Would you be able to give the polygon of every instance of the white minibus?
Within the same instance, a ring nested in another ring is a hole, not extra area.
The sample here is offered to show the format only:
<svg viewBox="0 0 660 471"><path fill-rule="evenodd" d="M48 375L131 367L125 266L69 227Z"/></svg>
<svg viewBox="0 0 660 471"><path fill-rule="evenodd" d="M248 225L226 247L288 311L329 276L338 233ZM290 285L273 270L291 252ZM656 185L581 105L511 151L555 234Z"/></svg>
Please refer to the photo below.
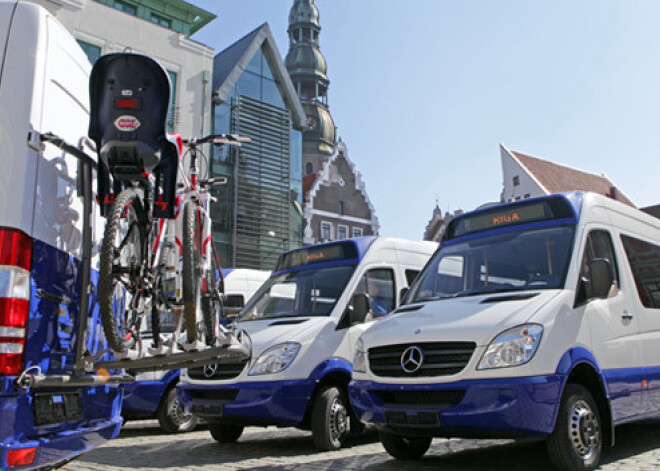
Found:
<svg viewBox="0 0 660 471"><path fill-rule="evenodd" d="M364 332L356 346L349 397L359 420L377 426L385 450L398 459L415 459L425 455L433 437L528 437L546 440L550 459L560 470L589 470L597 468L603 446L614 444L614 426L660 414L660 221L646 213L601 195L577 192L536 198L475 211L454 218L449 225L441 245L413 285L400 308Z"/></svg>
<svg viewBox="0 0 660 471"><path fill-rule="evenodd" d="M294 426L310 430L317 448L327 450L339 448L349 429L359 427L347 399L347 388L351 375L351 356L356 340L373 318L381 317L398 306L400 293L407 288L437 247L437 243L375 237L364 237L304 247L282 254L272 275L245 306L236 322L252 345L252 359L235 364L227 363L191 369L183 373L177 388L181 404L207 421L213 438L220 442L232 442L238 439L246 425L261 425Z"/></svg>

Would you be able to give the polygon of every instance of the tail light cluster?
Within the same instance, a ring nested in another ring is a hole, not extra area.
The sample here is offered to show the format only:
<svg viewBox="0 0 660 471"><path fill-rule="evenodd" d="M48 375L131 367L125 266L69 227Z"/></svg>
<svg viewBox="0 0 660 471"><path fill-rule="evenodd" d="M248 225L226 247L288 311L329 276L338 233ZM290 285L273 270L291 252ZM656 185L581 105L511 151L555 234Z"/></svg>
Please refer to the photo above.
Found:
<svg viewBox="0 0 660 471"><path fill-rule="evenodd" d="M26 332L29 314L30 294L30 274L32 262L32 239L23 232L13 229L0 228L0 375L18 375L23 370Z"/></svg>

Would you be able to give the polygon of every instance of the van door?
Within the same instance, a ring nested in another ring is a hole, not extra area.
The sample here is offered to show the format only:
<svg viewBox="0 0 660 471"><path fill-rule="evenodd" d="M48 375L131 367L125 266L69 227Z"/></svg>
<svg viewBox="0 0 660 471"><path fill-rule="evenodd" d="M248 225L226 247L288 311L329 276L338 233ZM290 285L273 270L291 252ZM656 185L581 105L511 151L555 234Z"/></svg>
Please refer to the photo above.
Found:
<svg viewBox="0 0 660 471"><path fill-rule="evenodd" d="M660 411L660 246L642 240L622 233L620 237L626 257L633 275L629 276L631 289L629 294L634 308L629 312L637 320L641 334L640 340L647 384L646 394L641 409L641 413L652 413ZM632 288L634 282L635 288Z"/></svg>
<svg viewBox="0 0 660 471"><path fill-rule="evenodd" d="M614 422L616 422L639 414L642 400L642 381L643 377L641 348L639 341L638 319L631 316L630 295L634 289L625 277L621 280L619 267L610 232L605 229L592 226L585 231L586 237L583 247L580 280L589 278L589 262L595 259L608 259L612 265L615 281L606 299L596 299L591 296L587 285L583 286L584 294L580 300L580 286L577 287L578 296L576 310L588 323L591 335L591 349L606 379L609 390Z"/></svg>

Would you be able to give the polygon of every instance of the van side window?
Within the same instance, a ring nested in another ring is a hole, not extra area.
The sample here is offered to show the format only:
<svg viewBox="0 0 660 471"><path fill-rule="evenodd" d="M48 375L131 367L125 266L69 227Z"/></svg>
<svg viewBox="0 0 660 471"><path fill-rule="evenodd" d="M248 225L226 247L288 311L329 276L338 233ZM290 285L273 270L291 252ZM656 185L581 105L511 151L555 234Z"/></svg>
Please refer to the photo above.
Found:
<svg viewBox="0 0 660 471"><path fill-rule="evenodd" d="M589 264L592 260L599 259L608 259L612 265L614 278L614 283L619 286L618 268L609 232L602 230L594 230L589 233L583 255L580 274L580 278L585 278L589 279ZM591 297L589 292L587 297Z"/></svg>
<svg viewBox="0 0 660 471"><path fill-rule="evenodd" d="M355 293L364 293L368 294L371 301L371 306L374 318L381 317L392 311L395 307L395 293L394 274L391 269L374 269L367 272L360 281Z"/></svg>
<svg viewBox="0 0 660 471"><path fill-rule="evenodd" d="M628 260L632 269L636 287L640 300L645 307L650 308L660 309L660 247L632 237L622 235L621 238Z"/></svg>
<svg viewBox="0 0 660 471"><path fill-rule="evenodd" d="M420 270L405 269L405 276L408 286L411 286L413 282L419 274Z"/></svg>

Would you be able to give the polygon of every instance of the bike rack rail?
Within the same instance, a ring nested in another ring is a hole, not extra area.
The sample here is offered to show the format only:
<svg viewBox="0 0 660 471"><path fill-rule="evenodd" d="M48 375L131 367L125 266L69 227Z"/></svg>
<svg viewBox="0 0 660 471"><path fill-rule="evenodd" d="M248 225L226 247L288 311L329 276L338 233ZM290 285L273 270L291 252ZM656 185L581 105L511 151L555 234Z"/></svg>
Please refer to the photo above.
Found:
<svg viewBox="0 0 660 471"><path fill-rule="evenodd" d="M129 369L134 372L197 367L220 362L244 360L250 357L250 352L241 344L211 347L192 352L178 352L167 355L129 359L102 361L97 361L86 348L87 323L89 307L91 275L92 242L93 194L92 186L93 176L92 172L99 166L84 150L84 138L81 138L78 146L73 145L53 133L38 134L37 140L34 131L28 138L28 142L50 143L79 160L78 177L79 184L78 195L82 193L83 203L82 253L81 264L81 289L75 358L72 375L43 375L37 367L35 373L30 372L33 367L27 368L19 377L17 381L18 386L24 388L45 388L63 386L69 387L82 386L98 386L112 384L127 384L135 381L135 377L129 374L108 374L109 369Z"/></svg>

